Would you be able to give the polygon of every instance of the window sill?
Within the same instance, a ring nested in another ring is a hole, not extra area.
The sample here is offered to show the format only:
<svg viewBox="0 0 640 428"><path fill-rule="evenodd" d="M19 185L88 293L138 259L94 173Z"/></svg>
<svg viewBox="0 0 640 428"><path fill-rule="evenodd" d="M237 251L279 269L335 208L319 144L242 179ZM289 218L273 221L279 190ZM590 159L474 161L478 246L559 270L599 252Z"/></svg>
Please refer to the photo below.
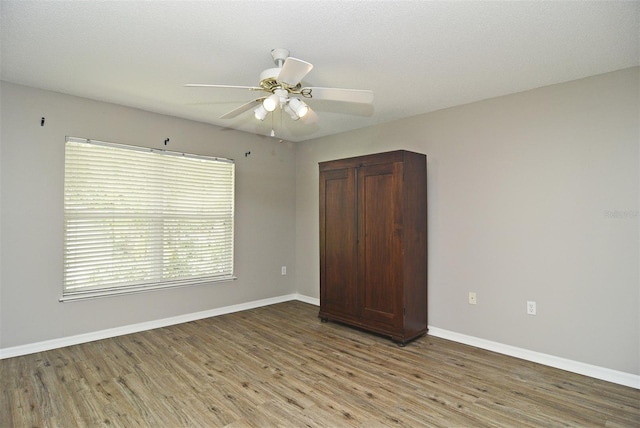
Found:
<svg viewBox="0 0 640 428"><path fill-rule="evenodd" d="M160 290L171 289L215 283L233 281L238 278L234 276L228 277L202 280L204 279L177 283L137 286L87 291L70 292L65 294L58 300L62 303L116 296L141 293Z"/></svg>

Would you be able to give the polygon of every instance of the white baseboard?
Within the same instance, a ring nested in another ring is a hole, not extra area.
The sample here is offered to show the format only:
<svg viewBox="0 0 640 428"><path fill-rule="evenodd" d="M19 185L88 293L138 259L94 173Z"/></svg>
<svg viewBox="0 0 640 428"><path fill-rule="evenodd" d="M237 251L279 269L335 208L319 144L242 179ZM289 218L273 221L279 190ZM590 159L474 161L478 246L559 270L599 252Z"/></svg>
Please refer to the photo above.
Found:
<svg viewBox="0 0 640 428"><path fill-rule="evenodd" d="M319 306L320 302L319 298L313 298L308 296L297 294L295 296L295 300L297 300L310 304L317 306Z"/></svg>
<svg viewBox="0 0 640 428"><path fill-rule="evenodd" d="M291 294L282 296L254 301L220 308L140 323L88 333L39 342L2 349L0 349L0 359L15 357L89 342L169 326L192 321L251 309L292 300L298 300L298 294Z"/></svg>
<svg viewBox="0 0 640 428"><path fill-rule="evenodd" d="M638 389L640 389L640 376L575 361L504 344L483 339L429 326L428 334L432 336L449 340L487 350L533 362L606 381Z"/></svg>
<svg viewBox="0 0 640 428"><path fill-rule="evenodd" d="M88 333L7 348L0 349L0 359L15 357L89 342L168 326L256 308L293 300L298 300L312 305L319 306L319 299L296 293L265 299L199 312ZM552 367L630 387L640 389L640 376L574 361L508 345L429 326L429 335L484 349Z"/></svg>

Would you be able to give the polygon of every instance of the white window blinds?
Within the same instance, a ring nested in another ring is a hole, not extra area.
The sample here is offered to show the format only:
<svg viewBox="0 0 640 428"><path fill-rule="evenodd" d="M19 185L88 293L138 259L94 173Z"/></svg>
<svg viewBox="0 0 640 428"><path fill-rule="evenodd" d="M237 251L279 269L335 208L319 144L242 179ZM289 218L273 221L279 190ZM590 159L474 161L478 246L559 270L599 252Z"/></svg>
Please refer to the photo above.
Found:
<svg viewBox="0 0 640 428"><path fill-rule="evenodd" d="M177 286L233 278L234 196L234 162L227 159L211 158L73 138L67 138L65 151L64 222L64 278L63 299Z"/></svg>

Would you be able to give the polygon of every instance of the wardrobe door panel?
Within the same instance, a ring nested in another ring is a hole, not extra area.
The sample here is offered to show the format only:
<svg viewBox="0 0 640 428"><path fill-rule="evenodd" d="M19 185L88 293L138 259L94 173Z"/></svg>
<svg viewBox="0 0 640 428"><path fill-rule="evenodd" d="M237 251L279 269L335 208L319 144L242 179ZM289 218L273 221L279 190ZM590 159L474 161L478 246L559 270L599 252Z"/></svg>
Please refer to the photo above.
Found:
<svg viewBox="0 0 640 428"><path fill-rule="evenodd" d="M320 182L321 254L321 310L339 315L354 316L357 312L356 282L357 278L356 239L355 174L354 169L340 169L321 173Z"/></svg>
<svg viewBox="0 0 640 428"><path fill-rule="evenodd" d="M361 315L363 319L396 327L401 327L402 316L402 222L401 203L402 163L390 163L358 168L358 253L359 291L361 303Z"/></svg>

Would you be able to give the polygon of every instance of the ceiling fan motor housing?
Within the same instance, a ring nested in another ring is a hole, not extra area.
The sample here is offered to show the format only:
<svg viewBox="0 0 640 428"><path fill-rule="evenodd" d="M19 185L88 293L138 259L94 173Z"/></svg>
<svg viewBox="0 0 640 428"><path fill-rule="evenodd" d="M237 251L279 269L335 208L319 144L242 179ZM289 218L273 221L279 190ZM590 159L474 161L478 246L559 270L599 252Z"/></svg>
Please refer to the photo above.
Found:
<svg viewBox="0 0 640 428"><path fill-rule="evenodd" d="M276 48L270 51L276 67L267 69L261 72L260 77L260 86L266 90L273 93L275 89L282 86L276 81L282 69L284 63L290 54L289 50L282 48Z"/></svg>
<svg viewBox="0 0 640 428"><path fill-rule="evenodd" d="M272 92L278 84L277 82L277 78L282 68L271 68L265 70L261 72L260 77L260 86L266 90Z"/></svg>

